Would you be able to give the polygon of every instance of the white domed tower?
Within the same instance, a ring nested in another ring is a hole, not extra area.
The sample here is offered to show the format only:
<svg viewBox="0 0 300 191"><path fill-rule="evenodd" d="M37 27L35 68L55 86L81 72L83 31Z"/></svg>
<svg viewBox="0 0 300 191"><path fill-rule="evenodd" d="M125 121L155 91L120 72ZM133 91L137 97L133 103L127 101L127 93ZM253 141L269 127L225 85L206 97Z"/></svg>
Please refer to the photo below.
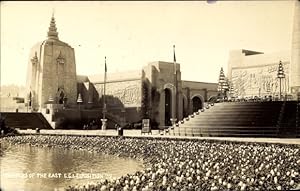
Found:
<svg viewBox="0 0 300 191"><path fill-rule="evenodd" d="M27 81L28 99L29 105L35 110L41 110L41 108L45 107L45 103L49 101L49 99L55 103L60 104L64 101L68 104L76 104L77 86L76 69L74 49L66 43L59 40L54 16L52 16L49 29L47 35L47 39L37 44L31 49L29 62L28 65Z"/></svg>

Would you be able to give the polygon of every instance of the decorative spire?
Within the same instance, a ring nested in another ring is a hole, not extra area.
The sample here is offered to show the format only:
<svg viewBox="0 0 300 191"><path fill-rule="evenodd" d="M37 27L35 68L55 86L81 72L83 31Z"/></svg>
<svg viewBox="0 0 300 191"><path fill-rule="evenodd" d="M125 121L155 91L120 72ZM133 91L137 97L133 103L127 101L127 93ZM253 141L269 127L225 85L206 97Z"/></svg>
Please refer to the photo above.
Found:
<svg viewBox="0 0 300 191"><path fill-rule="evenodd" d="M228 83L224 74L223 67L221 67L219 78L218 89L218 91L222 92L222 93L228 89Z"/></svg>
<svg viewBox="0 0 300 191"><path fill-rule="evenodd" d="M279 63L277 77L280 78L285 78L284 69L281 61L281 59Z"/></svg>
<svg viewBox="0 0 300 191"><path fill-rule="evenodd" d="M176 62L175 49L175 45L173 45L173 51L174 57L173 60L175 64Z"/></svg>
<svg viewBox="0 0 300 191"><path fill-rule="evenodd" d="M37 52L35 50L35 54L34 58L33 56L31 60L32 64L34 64L38 63L38 61Z"/></svg>
<svg viewBox="0 0 300 191"><path fill-rule="evenodd" d="M48 39L57 39L58 41L58 34L55 22L54 13L52 13L52 16L49 29L48 34Z"/></svg>
<svg viewBox="0 0 300 191"><path fill-rule="evenodd" d="M55 10L56 9L52 8L52 17L54 17Z"/></svg>

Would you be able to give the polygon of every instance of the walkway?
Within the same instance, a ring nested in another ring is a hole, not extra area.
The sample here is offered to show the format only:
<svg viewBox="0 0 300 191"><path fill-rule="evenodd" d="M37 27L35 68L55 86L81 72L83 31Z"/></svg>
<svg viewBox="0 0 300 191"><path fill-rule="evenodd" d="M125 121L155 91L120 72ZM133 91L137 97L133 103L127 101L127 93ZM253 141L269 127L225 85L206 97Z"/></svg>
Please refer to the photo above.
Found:
<svg viewBox="0 0 300 191"><path fill-rule="evenodd" d="M176 136L172 135L172 131L169 136L169 134L165 134L161 133L157 130L152 130L152 135L150 134L141 134L141 130L124 130L124 136L127 137L138 137L165 138L170 138L187 139L210 140L226 141L249 142L270 143L291 144L295 144L300 145L300 139L294 138L248 138L242 137L244 138L234 137L202 137L180 136ZM40 129L40 134L51 135L70 135L93 136L117 136L118 134L116 130L104 130L106 131L98 130L50 130L42 129L41 131ZM25 134L36 134L36 130L27 129L29 130L18 130L20 133Z"/></svg>

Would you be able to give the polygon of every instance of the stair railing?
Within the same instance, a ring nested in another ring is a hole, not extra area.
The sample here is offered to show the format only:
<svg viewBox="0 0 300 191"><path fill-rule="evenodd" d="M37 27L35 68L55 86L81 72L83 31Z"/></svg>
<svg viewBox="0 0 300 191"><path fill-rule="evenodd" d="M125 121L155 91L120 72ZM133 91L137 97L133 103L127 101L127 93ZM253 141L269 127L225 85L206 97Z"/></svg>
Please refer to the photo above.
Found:
<svg viewBox="0 0 300 191"><path fill-rule="evenodd" d="M298 93L297 99L296 114L296 125L295 123L296 129L296 137L298 137L299 131L299 125L300 127L299 121L300 119L299 118L300 112L299 114L300 110L300 93Z"/></svg>
<svg viewBox="0 0 300 191"><path fill-rule="evenodd" d="M48 122L46 118L44 118L43 113L37 113L37 116L42 123L43 124L43 128L46 128L47 129L49 125L52 129L53 128L49 122Z"/></svg>

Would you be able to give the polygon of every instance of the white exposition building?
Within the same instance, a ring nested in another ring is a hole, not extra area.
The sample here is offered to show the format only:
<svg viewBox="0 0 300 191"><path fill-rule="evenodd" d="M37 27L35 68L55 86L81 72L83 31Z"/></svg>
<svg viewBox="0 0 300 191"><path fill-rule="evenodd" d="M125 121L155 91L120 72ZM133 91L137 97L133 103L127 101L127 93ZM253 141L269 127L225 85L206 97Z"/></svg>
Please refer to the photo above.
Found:
<svg viewBox="0 0 300 191"><path fill-rule="evenodd" d="M300 1L295 1L292 39L291 50L292 51L270 53L266 54L259 52L248 50L234 50L230 52L228 64L228 79L232 82L234 91L233 95L242 97L257 96L278 96L280 91L280 81L281 81L281 95L292 95L295 99L298 92L300 92ZM280 60L284 71L285 77L280 80L277 76L279 64Z"/></svg>

